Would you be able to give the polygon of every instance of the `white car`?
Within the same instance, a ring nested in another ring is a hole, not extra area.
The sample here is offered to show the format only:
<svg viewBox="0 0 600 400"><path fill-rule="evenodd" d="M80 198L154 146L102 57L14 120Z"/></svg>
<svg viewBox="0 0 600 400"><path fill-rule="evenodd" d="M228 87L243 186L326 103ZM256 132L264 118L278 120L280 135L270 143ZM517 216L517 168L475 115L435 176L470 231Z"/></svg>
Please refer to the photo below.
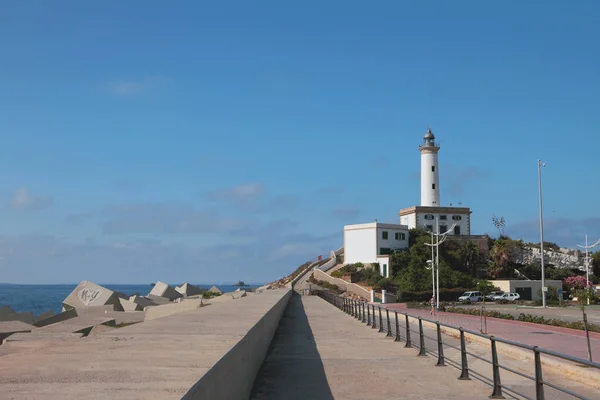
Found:
<svg viewBox="0 0 600 400"><path fill-rule="evenodd" d="M520 295L517 293L507 293L509 292L505 293L501 296L498 297L494 300L502 300L515 301L520 299Z"/></svg>
<svg viewBox="0 0 600 400"><path fill-rule="evenodd" d="M477 302L481 301L483 297L481 293L478 291L473 291L469 292L466 292L461 296L458 299L459 302L469 301L472 302Z"/></svg>

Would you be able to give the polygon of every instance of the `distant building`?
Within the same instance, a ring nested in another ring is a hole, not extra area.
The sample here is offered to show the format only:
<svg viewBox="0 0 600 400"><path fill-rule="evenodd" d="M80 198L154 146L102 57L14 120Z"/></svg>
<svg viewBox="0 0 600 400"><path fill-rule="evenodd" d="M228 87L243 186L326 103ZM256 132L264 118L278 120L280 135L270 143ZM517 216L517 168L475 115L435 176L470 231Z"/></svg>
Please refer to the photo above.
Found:
<svg viewBox="0 0 600 400"><path fill-rule="evenodd" d="M464 207L442 206L440 199L440 190L438 156L440 148L430 127L423 139L422 145L418 148L421 154L421 205L402 209L399 213L400 219L400 224L405 225L410 229L420 227L438 233L443 233L447 231L455 224L449 235L470 235L470 208Z"/></svg>
<svg viewBox="0 0 600 400"><path fill-rule="evenodd" d="M408 227L404 225L373 222L364 224L348 225L344 226L344 264L363 263L379 263L380 272L383 277L390 277L389 265L390 267L389 255L393 250L408 248L408 242L409 236Z"/></svg>

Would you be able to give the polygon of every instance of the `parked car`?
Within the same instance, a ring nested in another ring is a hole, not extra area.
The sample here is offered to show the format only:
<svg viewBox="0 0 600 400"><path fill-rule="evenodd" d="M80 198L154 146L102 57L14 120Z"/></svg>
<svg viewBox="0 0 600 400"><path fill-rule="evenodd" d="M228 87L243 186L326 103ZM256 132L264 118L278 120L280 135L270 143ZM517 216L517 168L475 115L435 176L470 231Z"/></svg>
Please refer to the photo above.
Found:
<svg viewBox="0 0 600 400"><path fill-rule="evenodd" d="M481 301L483 297L479 291L469 291L471 292L466 292L461 296L458 299L459 302L469 301L472 302L477 302Z"/></svg>
<svg viewBox="0 0 600 400"><path fill-rule="evenodd" d="M517 293L512 293L506 292L508 293L504 293L503 295L496 299L497 300L502 300L515 301L520 299L520 295Z"/></svg>
<svg viewBox="0 0 600 400"><path fill-rule="evenodd" d="M487 300L492 301L496 300L496 299L501 297L505 292L501 291L493 291L487 296L486 297Z"/></svg>

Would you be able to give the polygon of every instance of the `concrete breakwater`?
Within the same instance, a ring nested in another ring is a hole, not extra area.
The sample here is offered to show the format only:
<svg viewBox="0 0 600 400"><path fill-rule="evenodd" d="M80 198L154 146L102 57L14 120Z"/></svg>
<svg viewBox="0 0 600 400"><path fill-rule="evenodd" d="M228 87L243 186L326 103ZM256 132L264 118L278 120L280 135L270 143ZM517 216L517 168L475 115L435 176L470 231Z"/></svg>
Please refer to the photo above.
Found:
<svg viewBox="0 0 600 400"><path fill-rule="evenodd" d="M240 298L247 295L249 288L234 288L232 292L224 293L216 286L202 289L198 286L187 283L174 287L159 281L150 290L148 294L143 295L138 292L128 294L107 288L88 281L83 281L61 300L62 312L55 314L51 311L44 312L36 316L31 312L16 312L8 305L0 306L0 344L14 332L26 332L51 325L54 330L56 324L68 322L72 326L78 327L70 333L81 333L85 335L96 325L103 324L121 325L135 323L150 319L154 319L200 307L213 302Z"/></svg>
<svg viewBox="0 0 600 400"><path fill-rule="evenodd" d="M64 338L58 341L49 338L32 341L9 341L0 347L0 386L9 398L77 399L83 398L140 399L152 398L171 399L221 398L226 399L247 399L260 366L263 361L282 314L291 296L291 288L263 291L231 301L215 302L209 306L189 310L117 329L107 327L95 329L84 338Z"/></svg>

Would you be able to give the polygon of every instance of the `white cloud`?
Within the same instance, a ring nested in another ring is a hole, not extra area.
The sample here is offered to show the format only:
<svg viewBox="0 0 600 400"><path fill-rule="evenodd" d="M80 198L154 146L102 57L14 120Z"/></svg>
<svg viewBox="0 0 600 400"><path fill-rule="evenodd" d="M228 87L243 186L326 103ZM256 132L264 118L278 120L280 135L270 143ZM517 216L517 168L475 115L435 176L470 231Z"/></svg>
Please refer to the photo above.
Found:
<svg viewBox="0 0 600 400"><path fill-rule="evenodd" d="M21 187L15 191L11 201L11 205L14 209L19 210L37 210L49 207L52 205L54 200L52 196L42 196L31 194L26 187Z"/></svg>

